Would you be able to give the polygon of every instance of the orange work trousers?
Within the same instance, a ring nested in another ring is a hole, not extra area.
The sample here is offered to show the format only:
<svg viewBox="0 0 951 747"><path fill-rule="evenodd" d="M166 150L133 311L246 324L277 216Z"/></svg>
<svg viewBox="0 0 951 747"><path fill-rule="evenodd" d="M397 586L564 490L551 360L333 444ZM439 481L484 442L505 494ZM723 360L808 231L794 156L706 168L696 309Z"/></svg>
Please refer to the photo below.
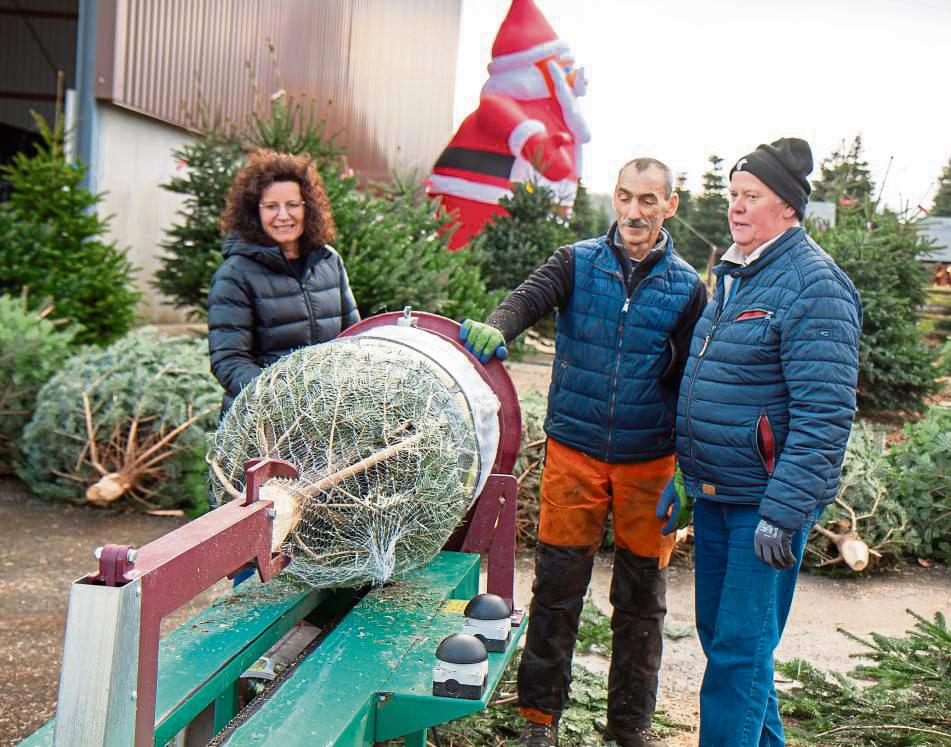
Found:
<svg viewBox="0 0 951 747"><path fill-rule="evenodd" d="M656 508L660 495L674 474L676 458L672 455L645 462L617 464L601 461L549 438L541 485L541 505L538 538L546 544L565 547L587 547L590 553L595 553L602 542L608 510L613 510L615 544L637 556L658 559L658 568L667 567L675 542L675 535L662 536L661 529L666 520L656 518Z"/></svg>

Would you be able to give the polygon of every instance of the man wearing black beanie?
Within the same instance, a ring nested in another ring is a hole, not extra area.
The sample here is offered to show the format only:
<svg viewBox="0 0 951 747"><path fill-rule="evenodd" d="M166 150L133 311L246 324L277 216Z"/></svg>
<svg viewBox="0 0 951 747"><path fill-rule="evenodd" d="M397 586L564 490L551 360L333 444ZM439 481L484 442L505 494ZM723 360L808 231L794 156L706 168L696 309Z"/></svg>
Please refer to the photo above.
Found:
<svg viewBox="0 0 951 747"><path fill-rule="evenodd" d="M728 217L734 242L715 271L718 280L714 298L697 324L679 395L677 422L677 458L684 486L680 496L672 483L661 497L657 515L677 514L681 500L694 499L696 602L697 628L707 661L700 697L700 747L752 747L785 744L773 679L773 656L789 612L807 536L822 510L836 498L841 466L855 410L859 338L862 320L861 302L850 279L801 227L810 188L807 178L813 167L810 145L798 138L782 138L739 158L730 172Z"/></svg>

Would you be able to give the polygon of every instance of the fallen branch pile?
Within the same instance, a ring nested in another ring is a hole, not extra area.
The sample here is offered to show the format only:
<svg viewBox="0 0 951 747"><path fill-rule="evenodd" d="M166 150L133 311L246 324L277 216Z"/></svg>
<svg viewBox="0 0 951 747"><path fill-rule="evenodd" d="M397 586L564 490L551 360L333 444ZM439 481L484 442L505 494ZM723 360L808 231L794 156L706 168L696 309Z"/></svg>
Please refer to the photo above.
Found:
<svg viewBox="0 0 951 747"><path fill-rule="evenodd" d="M931 622L908 609L917 622L905 637L893 638L873 633L869 641L840 629L843 634L868 650L858 655L873 662L856 668L854 676L873 683L866 687L840 674L822 672L807 662L799 660L779 664L778 669L797 684L780 698L781 713L796 720L786 731L799 745L874 745L881 747L951 744L951 634L944 618L939 612Z"/></svg>

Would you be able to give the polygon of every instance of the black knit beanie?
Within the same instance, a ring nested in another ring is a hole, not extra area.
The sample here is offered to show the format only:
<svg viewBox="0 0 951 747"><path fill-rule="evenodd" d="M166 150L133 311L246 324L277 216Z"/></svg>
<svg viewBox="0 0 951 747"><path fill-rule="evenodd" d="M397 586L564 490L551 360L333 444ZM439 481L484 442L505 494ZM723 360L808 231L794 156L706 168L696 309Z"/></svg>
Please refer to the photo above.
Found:
<svg viewBox="0 0 951 747"><path fill-rule="evenodd" d="M759 179L795 210L800 220L803 219L811 187L806 177L813 169L813 159L809 144L804 140L797 138L781 138L768 145L762 143L754 151L739 159L730 172L730 179L736 170L751 173Z"/></svg>

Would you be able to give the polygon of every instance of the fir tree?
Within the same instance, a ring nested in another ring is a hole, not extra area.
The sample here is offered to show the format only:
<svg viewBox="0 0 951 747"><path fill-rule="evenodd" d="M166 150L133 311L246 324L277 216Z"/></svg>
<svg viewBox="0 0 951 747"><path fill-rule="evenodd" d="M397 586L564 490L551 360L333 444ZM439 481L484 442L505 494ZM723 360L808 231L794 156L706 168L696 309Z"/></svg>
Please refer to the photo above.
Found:
<svg viewBox="0 0 951 747"><path fill-rule="evenodd" d="M729 204L725 194L726 185L722 169L722 159L715 155L711 155L708 160L710 166L703 176L703 191L690 205L688 223L695 231L688 231L684 238L684 242L679 248L681 255L696 268L702 271L707 265L711 243L722 252L732 243L727 216L727 211Z"/></svg>
<svg viewBox="0 0 951 747"><path fill-rule="evenodd" d="M686 186L687 173L679 173L676 178L676 185L674 191L679 196L679 204L676 216L664 222L664 228L670 233L676 251L682 256L688 244L690 232L687 226L691 222L692 202L692 196Z"/></svg>
<svg viewBox="0 0 951 747"><path fill-rule="evenodd" d="M336 246L345 260L350 284L362 316L402 309L405 305L457 319L484 318L500 295L488 293L481 275L479 258L467 249L454 252L448 250L449 236L442 232L449 218L442 213L437 202L426 197L419 183L396 177L392 183L371 185L372 191L365 193L352 192L333 206L338 235Z"/></svg>
<svg viewBox="0 0 951 747"><path fill-rule="evenodd" d="M12 186L11 198L0 207L0 293L19 295L25 286L34 299L50 299L54 306L52 317L72 320L81 327L76 337L77 342L104 345L126 333L134 320L139 293L134 289L133 268L123 251L103 239L109 226L94 210L102 198L80 186L86 171L85 167L67 162L63 148L64 139L61 121L52 127L39 115L34 114L40 137L33 154L18 153L11 164L0 169L0 173Z"/></svg>
<svg viewBox="0 0 951 747"><path fill-rule="evenodd" d="M939 179L939 186L930 215L945 217L951 217L951 158L945 167Z"/></svg>
<svg viewBox="0 0 951 747"><path fill-rule="evenodd" d="M870 173L868 162L863 158L862 152L863 148L861 134L853 139L851 145L847 147L844 140L836 150L821 163L819 179L814 184L810 200L832 202L842 206L854 206L867 210L874 188Z"/></svg>
<svg viewBox="0 0 951 747"><path fill-rule="evenodd" d="M204 317L207 312L207 296L211 275L223 259L220 251L222 240L219 223L227 192L243 158L243 151L236 141L219 132L213 133L172 153L187 168L183 175L174 177L162 188L185 197L183 207L177 214L181 220L165 231L167 239L160 245L165 251L153 285L178 308L185 309L190 317Z"/></svg>
<svg viewBox="0 0 951 747"><path fill-rule="evenodd" d="M860 210L841 212L836 227L814 234L814 238L848 275L860 293L864 309L863 331L860 338L858 392L860 407L878 411L891 410L921 411L925 397L935 390L934 352L924 345L917 310L926 301L925 288L929 279L919 257L931 250L930 244L919 235L914 225L901 222L895 214L888 212L875 213L873 222L867 222Z"/></svg>
<svg viewBox="0 0 951 747"><path fill-rule="evenodd" d="M917 622L903 637L892 637L873 632L866 640L840 628L839 632L866 650L856 655L870 661L858 667L854 673L861 683L837 673L828 674L801 660L778 664L777 669L795 684L780 694L780 712L795 719L789 733L796 744L847 745L873 745L893 747L943 745L951 743L948 715L951 704L951 632L944 617L939 611L931 622L910 610L906 610Z"/></svg>
<svg viewBox="0 0 951 747"><path fill-rule="evenodd" d="M31 310L26 297L16 298L0 295L0 474L11 473L17 444L22 430L32 415L39 389L53 374L60 370L71 350L75 330L55 324L46 318L53 306Z"/></svg>
<svg viewBox="0 0 951 747"><path fill-rule="evenodd" d="M546 187L528 182L513 185L512 197L502 198L500 205L509 213L497 216L483 228L473 243L483 259L483 273L488 287L493 290L512 290L547 260L558 247L574 242L574 237L570 229L561 218L553 193Z"/></svg>
<svg viewBox="0 0 951 747"><path fill-rule="evenodd" d="M585 186L579 181L577 191L569 223L569 227L577 241L603 235L611 224L611 217L602 205L595 206Z"/></svg>

